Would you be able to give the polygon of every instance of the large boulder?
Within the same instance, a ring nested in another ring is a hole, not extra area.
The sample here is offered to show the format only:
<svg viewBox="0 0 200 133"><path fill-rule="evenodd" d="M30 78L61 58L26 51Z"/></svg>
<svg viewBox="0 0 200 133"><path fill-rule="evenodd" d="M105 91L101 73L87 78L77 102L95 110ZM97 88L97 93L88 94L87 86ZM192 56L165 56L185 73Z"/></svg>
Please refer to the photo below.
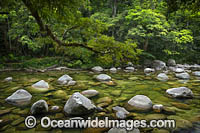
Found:
<svg viewBox="0 0 200 133"><path fill-rule="evenodd" d="M126 105L127 109L127 110L132 111L136 110L137 111L147 111L151 109L152 109L152 101L147 96L143 95L137 95L135 96L129 100L127 106Z"/></svg>
<svg viewBox="0 0 200 133"><path fill-rule="evenodd" d="M60 84L66 84L70 81L74 79L73 78L66 74L62 76L56 81Z"/></svg>
<svg viewBox="0 0 200 133"><path fill-rule="evenodd" d="M145 68L144 71L145 75L146 74L154 73L155 71L155 69L151 68Z"/></svg>
<svg viewBox="0 0 200 133"><path fill-rule="evenodd" d="M8 77L3 80L6 82L10 82L14 79L12 77Z"/></svg>
<svg viewBox="0 0 200 133"><path fill-rule="evenodd" d="M166 90L166 93L170 95L175 98L192 98L193 97L193 93L189 88L185 87L180 87L178 88L173 88Z"/></svg>
<svg viewBox="0 0 200 133"><path fill-rule="evenodd" d="M95 78L99 81L110 81L111 79L112 78L108 75L104 74L101 74L99 75Z"/></svg>
<svg viewBox="0 0 200 133"><path fill-rule="evenodd" d="M196 76L200 77L200 71L196 71L192 73L195 77Z"/></svg>
<svg viewBox="0 0 200 133"><path fill-rule="evenodd" d="M92 112L96 109L96 106L91 102L92 101L78 92L75 93L69 98L64 107L64 112L68 114L69 115L83 115L88 114Z"/></svg>
<svg viewBox="0 0 200 133"><path fill-rule="evenodd" d="M168 66L176 66L176 61L173 59L169 59L167 63Z"/></svg>
<svg viewBox="0 0 200 133"><path fill-rule="evenodd" d="M157 70L162 70L166 68L166 63L162 61L158 60L154 60L153 63L153 67Z"/></svg>
<svg viewBox="0 0 200 133"><path fill-rule="evenodd" d="M126 67L124 71L127 72L134 72L135 68L133 67Z"/></svg>
<svg viewBox="0 0 200 133"><path fill-rule="evenodd" d="M32 96L29 92L23 89L19 89L21 90L18 90L12 94L12 95L5 99L5 101L9 103L17 106L21 106L29 104L31 100Z"/></svg>
<svg viewBox="0 0 200 133"><path fill-rule="evenodd" d="M31 110L31 114L36 114L47 113L48 111L48 105L46 101L44 100L40 100L36 102L32 105Z"/></svg>
<svg viewBox="0 0 200 133"><path fill-rule="evenodd" d="M190 75L188 73L184 72L185 73L181 73L175 74L176 77L182 79L190 79Z"/></svg>
<svg viewBox="0 0 200 133"><path fill-rule="evenodd" d="M80 93L89 98L92 97L96 96L100 93L98 91L94 90L87 90L83 91Z"/></svg>
<svg viewBox="0 0 200 133"><path fill-rule="evenodd" d="M167 81L169 79L167 75L164 73L160 73L159 75L158 73L157 79L161 81Z"/></svg>
<svg viewBox="0 0 200 133"><path fill-rule="evenodd" d="M103 70L103 68L99 66L96 66L92 68L92 71L97 72L102 72Z"/></svg>

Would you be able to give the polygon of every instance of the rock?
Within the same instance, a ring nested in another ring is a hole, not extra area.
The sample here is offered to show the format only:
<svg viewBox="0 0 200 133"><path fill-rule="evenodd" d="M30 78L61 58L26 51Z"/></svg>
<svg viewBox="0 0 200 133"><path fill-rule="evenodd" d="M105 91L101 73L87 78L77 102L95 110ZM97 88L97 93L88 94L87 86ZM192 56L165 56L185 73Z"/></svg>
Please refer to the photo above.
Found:
<svg viewBox="0 0 200 133"><path fill-rule="evenodd" d="M116 110L116 117L120 119L125 119L129 113L125 108L117 106L116 106L112 108L115 112Z"/></svg>
<svg viewBox="0 0 200 133"><path fill-rule="evenodd" d="M76 84L76 81L70 81L66 84L69 86L72 86Z"/></svg>
<svg viewBox="0 0 200 133"><path fill-rule="evenodd" d="M53 93L53 97L57 98L66 99L67 95L68 94L64 91L62 90L58 90Z"/></svg>
<svg viewBox="0 0 200 133"><path fill-rule="evenodd" d="M161 104L157 104L153 105L153 110L156 112L161 112L162 111L164 106Z"/></svg>
<svg viewBox="0 0 200 133"><path fill-rule="evenodd" d="M117 71L117 69L115 68L110 68L110 72L112 73L116 73Z"/></svg>
<svg viewBox="0 0 200 133"><path fill-rule="evenodd" d="M99 66L96 66L92 68L92 71L97 72L102 72L103 70L103 68Z"/></svg>
<svg viewBox="0 0 200 133"><path fill-rule="evenodd" d="M83 91L80 93L89 98L99 95L98 94L100 93L98 91L94 90L87 90Z"/></svg>
<svg viewBox="0 0 200 133"><path fill-rule="evenodd" d="M146 115L144 119L148 121L153 120L162 120L166 119L166 116L163 114L149 114L147 115Z"/></svg>
<svg viewBox="0 0 200 133"><path fill-rule="evenodd" d="M36 114L47 113L48 111L48 105L46 101L44 100L40 100L36 102L32 105L31 110L31 114Z"/></svg>
<svg viewBox="0 0 200 133"><path fill-rule="evenodd" d="M116 86L117 84L115 82L111 81L105 81L107 82L102 82L109 86Z"/></svg>
<svg viewBox="0 0 200 133"><path fill-rule="evenodd" d="M183 79L190 79L190 75L188 73L184 72L185 73L176 74L174 75L178 78Z"/></svg>
<svg viewBox="0 0 200 133"><path fill-rule="evenodd" d="M196 76L200 77L200 71L196 71L192 73L195 77Z"/></svg>
<svg viewBox="0 0 200 133"><path fill-rule="evenodd" d="M111 79L112 78L108 75L104 74L101 74L99 75L95 78L99 81L110 81Z"/></svg>
<svg viewBox="0 0 200 133"><path fill-rule="evenodd" d="M112 103L112 99L109 97L103 97L99 99L96 101L97 104L102 103L106 103L111 104Z"/></svg>
<svg viewBox="0 0 200 133"><path fill-rule="evenodd" d="M190 110L190 106L186 104L182 103L180 103L172 102L171 104L176 107L180 109L189 110Z"/></svg>
<svg viewBox="0 0 200 133"><path fill-rule="evenodd" d="M16 126L23 122L24 122L25 118L21 117L20 118L16 120L11 123L12 126Z"/></svg>
<svg viewBox="0 0 200 133"><path fill-rule="evenodd" d="M147 96L143 95L137 95L135 96L128 101L127 110L132 111L136 110L139 111L147 111L151 109L152 109L152 102Z"/></svg>
<svg viewBox="0 0 200 133"><path fill-rule="evenodd" d="M169 115L175 115L176 114L176 110L172 108L168 107L163 107L163 113Z"/></svg>
<svg viewBox="0 0 200 133"><path fill-rule="evenodd" d="M64 112L70 115L81 115L88 114L94 111L96 107L91 101L91 100L84 96L78 92L75 93L69 98L64 107Z"/></svg>
<svg viewBox="0 0 200 133"><path fill-rule="evenodd" d="M155 69L156 70L162 70L166 68L166 63L162 61L158 60L154 60L153 62L153 66Z"/></svg>
<svg viewBox="0 0 200 133"><path fill-rule="evenodd" d="M112 128L107 132L110 133L140 133L140 130L136 128L130 131L127 131L127 130L123 128L118 128L114 127ZM133 128L132 126L131 128Z"/></svg>
<svg viewBox="0 0 200 133"><path fill-rule="evenodd" d="M145 74L154 73L155 71L155 69L151 68L145 68L144 71Z"/></svg>
<svg viewBox="0 0 200 133"><path fill-rule="evenodd" d="M7 109L3 110L0 110L0 116L7 114L11 112L11 109Z"/></svg>
<svg viewBox="0 0 200 133"><path fill-rule="evenodd" d="M170 66L176 66L176 61L173 59L169 59L167 65Z"/></svg>
<svg viewBox="0 0 200 133"><path fill-rule="evenodd" d="M157 77L158 80L163 81L167 81L169 79L167 75L164 73L160 73Z"/></svg>
<svg viewBox="0 0 200 133"><path fill-rule="evenodd" d="M23 89L19 89L21 90L18 90L12 94L12 95L5 99L5 101L9 103L10 104L18 106L23 106L29 104L31 100L32 96L29 92Z"/></svg>
<svg viewBox="0 0 200 133"><path fill-rule="evenodd" d="M184 69L182 68L175 68L174 72L179 73L183 73L184 71Z"/></svg>
<svg viewBox="0 0 200 133"><path fill-rule="evenodd" d="M129 67L133 67L133 63L132 62L128 62L127 65Z"/></svg>
<svg viewBox="0 0 200 133"><path fill-rule="evenodd" d="M33 88L42 89L48 89L49 87L48 83L43 80L40 80L40 81L32 85Z"/></svg>
<svg viewBox="0 0 200 133"><path fill-rule="evenodd" d="M135 68L133 67L126 67L124 71L127 72L134 72Z"/></svg>
<svg viewBox="0 0 200 133"><path fill-rule="evenodd" d="M166 90L166 93L170 95L175 98L192 98L193 96L193 92L188 88L184 87L180 87L178 88L173 88Z"/></svg>
<svg viewBox="0 0 200 133"><path fill-rule="evenodd" d="M74 79L70 77L70 76L66 74L62 76L56 81L60 84L66 84L70 81Z"/></svg>
<svg viewBox="0 0 200 133"><path fill-rule="evenodd" d="M8 77L3 80L6 82L10 82L14 79L12 77Z"/></svg>

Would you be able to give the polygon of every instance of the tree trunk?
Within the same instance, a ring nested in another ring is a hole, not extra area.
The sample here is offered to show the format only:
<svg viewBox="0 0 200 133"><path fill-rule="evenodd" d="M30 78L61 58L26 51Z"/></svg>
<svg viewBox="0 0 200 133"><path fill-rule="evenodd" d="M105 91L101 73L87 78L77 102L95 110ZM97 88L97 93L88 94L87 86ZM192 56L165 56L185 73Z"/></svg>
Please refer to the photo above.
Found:
<svg viewBox="0 0 200 133"><path fill-rule="evenodd" d="M146 51L147 51L148 45L148 39L146 39L144 45L143 50Z"/></svg>

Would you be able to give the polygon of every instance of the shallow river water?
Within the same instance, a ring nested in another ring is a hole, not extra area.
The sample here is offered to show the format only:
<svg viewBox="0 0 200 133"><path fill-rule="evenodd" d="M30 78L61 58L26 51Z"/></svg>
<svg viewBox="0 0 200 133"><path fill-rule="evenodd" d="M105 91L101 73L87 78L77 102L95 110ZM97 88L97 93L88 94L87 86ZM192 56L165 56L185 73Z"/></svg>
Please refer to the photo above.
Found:
<svg viewBox="0 0 200 133"><path fill-rule="evenodd" d="M114 84L110 83L102 83L93 78L98 74L87 71L49 71L51 72L39 73L13 72L4 72L0 74L0 81L2 81L9 76L13 77L13 82L0 82L0 120L6 120L7 123L0 124L0 132L29 132L53 132L80 133L78 132L91 133L106 132L110 129L101 128L103 129L94 129L90 128L86 129L54 129L50 128L46 129L42 128L39 123L35 128L31 129L26 128L24 122L25 118L30 115L30 108L33 103L41 99L46 100L49 106L49 107L57 105L63 108L68 98L75 92L80 92L84 90L93 89L99 91L99 95L92 98L90 98L96 106L99 98L108 97L113 100L106 106L104 108L103 112L96 112L86 116L79 116L84 118L91 117L97 117L101 118L105 116L115 120L115 114L112 110L112 107L119 105L118 106L124 107L128 100L137 95L146 95L152 100L153 104L164 104L162 105L177 113L172 115L161 113L157 113L153 111L145 112L130 112L128 119L176 119L176 129L154 129L150 128L140 129L140 132L165 133L169 132L192 133L200 133L200 79L192 76L189 81L183 81L175 78L174 74L168 74L169 80L165 82L158 81L155 74L146 77L143 72L138 71L133 73L118 72L115 74L108 72L104 72L112 77ZM24 89L29 91L33 96L30 104L25 107L16 107L5 102L5 99L18 89ZM166 94L166 89L177 87L181 87L183 86L188 87L194 92L194 99L176 99L171 97ZM37 92L31 90L31 85L40 80L44 80L49 83L50 87L49 91L43 93ZM65 74L70 75L78 83L74 86L67 86L57 84L57 79ZM35 117L39 119L43 116L48 116L53 119L68 119L72 117L64 115L62 108L60 112L54 113L49 112L40 116ZM62 89L65 93L55 93Z"/></svg>

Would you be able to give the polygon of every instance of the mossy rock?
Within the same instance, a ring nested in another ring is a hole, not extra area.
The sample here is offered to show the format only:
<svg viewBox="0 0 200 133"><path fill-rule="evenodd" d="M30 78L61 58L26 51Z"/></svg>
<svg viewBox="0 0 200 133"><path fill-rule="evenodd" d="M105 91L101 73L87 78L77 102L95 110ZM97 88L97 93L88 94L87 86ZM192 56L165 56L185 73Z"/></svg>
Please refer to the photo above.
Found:
<svg viewBox="0 0 200 133"><path fill-rule="evenodd" d="M99 99L96 101L97 104L102 103L106 103L111 104L112 103L112 99L109 97L103 97Z"/></svg>
<svg viewBox="0 0 200 133"><path fill-rule="evenodd" d="M67 98L67 93L65 91L61 90L58 90L52 93L52 94L54 98L58 98L65 99Z"/></svg>
<svg viewBox="0 0 200 133"><path fill-rule="evenodd" d="M130 77L127 79L131 80L135 81L133 80L138 80L140 78L136 77Z"/></svg>
<svg viewBox="0 0 200 133"><path fill-rule="evenodd" d="M189 110L191 109L189 105L182 103L172 102L171 104L176 107L180 109Z"/></svg>
<svg viewBox="0 0 200 133"><path fill-rule="evenodd" d="M122 91L120 90L114 90L110 92L111 95L116 96L120 96Z"/></svg>
<svg viewBox="0 0 200 133"><path fill-rule="evenodd" d="M23 122L24 122L25 118L23 117L21 117L11 123L12 126L14 126L18 125Z"/></svg>
<svg viewBox="0 0 200 133"><path fill-rule="evenodd" d="M163 114L150 114L145 116L145 120L150 121L151 120L155 120L153 119L158 120L162 120L168 118Z"/></svg>

